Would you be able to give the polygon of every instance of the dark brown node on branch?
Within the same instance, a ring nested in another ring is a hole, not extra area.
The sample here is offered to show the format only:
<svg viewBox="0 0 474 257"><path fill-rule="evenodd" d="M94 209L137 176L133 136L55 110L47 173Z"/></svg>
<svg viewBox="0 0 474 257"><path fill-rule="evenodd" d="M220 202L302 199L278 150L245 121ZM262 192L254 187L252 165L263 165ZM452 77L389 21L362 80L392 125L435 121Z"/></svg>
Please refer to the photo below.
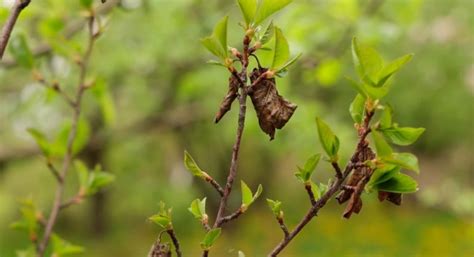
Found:
<svg viewBox="0 0 474 257"><path fill-rule="evenodd" d="M362 210L362 205L361 195L364 190L365 186L369 181L372 175L373 171L370 167L364 166L360 166L354 169L353 173L346 184L343 188L341 193L336 197L339 203L343 203L349 200L349 201L343 214L343 217L349 219L353 212L357 214ZM359 154L358 159L359 162L364 162L368 160L375 158L375 154L368 145L365 145Z"/></svg>
<svg viewBox="0 0 474 257"><path fill-rule="evenodd" d="M148 255L148 257L170 257L172 256L169 244L164 244L159 241L157 241L152 247Z"/></svg>
<svg viewBox="0 0 474 257"><path fill-rule="evenodd" d="M401 205L402 201L402 194L400 193L387 192L383 191L379 191L378 194L378 198L381 202L385 200L389 200L388 201L393 203L396 205Z"/></svg>
<svg viewBox="0 0 474 257"><path fill-rule="evenodd" d="M274 139L275 129L281 129L286 124L293 114L297 107L297 105L292 103L280 96L276 88L275 78L268 79L264 78L258 83L253 86L249 92L249 95L256 111L261 129L270 136L270 140ZM263 68L258 69L254 68L250 76L250 78L252 83L258 79L267 69Z"/></svg>
<svg viewBox="0 0 474 257"><path fill-rule="evenodd" d="M221 119L231 108L233 101L237 98L238 94L239 82L237 78L231 75L229 78L229 86L227 94L221 103L218 111L215 117L215 123L218 123Z"/></svg>

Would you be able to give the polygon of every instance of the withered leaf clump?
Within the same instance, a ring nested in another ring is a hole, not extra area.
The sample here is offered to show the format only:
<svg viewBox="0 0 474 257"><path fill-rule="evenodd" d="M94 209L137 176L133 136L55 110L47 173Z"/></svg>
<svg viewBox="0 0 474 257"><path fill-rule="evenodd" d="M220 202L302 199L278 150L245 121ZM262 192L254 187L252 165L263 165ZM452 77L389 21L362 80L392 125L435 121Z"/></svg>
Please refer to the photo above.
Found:
<svg viewBox="0 0 474 257"><path fill-rule="evenodd" d="M227 94L221 103L219 110L216 115L215 118L215 123L218 123L221 119L231 108L233 101L237 98L238 94L239 82L234 76L230 76L229 79L229 86Z"/></svg>
<svg viewBox="0 0 474 257"><path fill-rule="evenodd" d="M270 140L274 139L275 129L281 129L289 120L298 106L288 101L278 94L274 78L269 79L265 78L260 81L260 82L253 86L249 92L249 95L256 111L261 129L270 136ZM264 68L254 68L250 76L250 79L252 83L262 74L268 70Z"/></svg>
<svg viewBox="0 0 474 257"><path fill-rule="evenodd" d="M160 242L160 240L158 240L152 247L149 252L148 257L172 257L171 252L169 244L165 244Z"/></svg>
<svg viewBox="0 0 474 257"><path fill-rule="evenodd" d="M401 205L402 199L402 194L400 193L387 192L383 191L379 191L378 194L378 199L381 201L387 200L397 205Z"/></svg>
<svg viewBox="0 0 474 257"><path fill-rule="evenodd" d="M341 204L349 200L349 201L343 214L343 217L349 219L353 212L357 214L361 211L362 205L361 195L373 172L372 168L365 166L362 166L355 168L348 181L340 194L336 198L340 204ZM366 143L362 150L357 158L358 162L362 163L368 160L371 160L376 157L374 153Z"/></svg>

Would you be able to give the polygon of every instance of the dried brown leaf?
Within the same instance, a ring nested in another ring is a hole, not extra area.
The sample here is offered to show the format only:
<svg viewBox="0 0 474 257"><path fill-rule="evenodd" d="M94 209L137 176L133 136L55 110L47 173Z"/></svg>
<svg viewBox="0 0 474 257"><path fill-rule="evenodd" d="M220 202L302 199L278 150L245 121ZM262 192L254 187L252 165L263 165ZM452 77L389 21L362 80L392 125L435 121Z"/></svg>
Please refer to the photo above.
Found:
<svg viewBox="0 0 474 257"><path fill-rule="evenodd" d="M218 111L215 117L215 123L218 123L222 118L231 108L232 102L236 99L238 95L239 81L234 76L230 76L229 79L229 86L227 94L221 103Z"/></svg>
<svg viewBox="0 0 474 257"><path fill-rule="evenodd" d="M297 105L292 103L280 96L276 88L275 78L268 79L264 78L254 85L249 92L249 95L256 111L261 129L270 136L270 140L274 139L275 131L277 129L281 129L289 120L297 107ZM254 69L250 75L250 79L252 83L258 79L261 75L267 71L264 67L259 69Z"/></svg>

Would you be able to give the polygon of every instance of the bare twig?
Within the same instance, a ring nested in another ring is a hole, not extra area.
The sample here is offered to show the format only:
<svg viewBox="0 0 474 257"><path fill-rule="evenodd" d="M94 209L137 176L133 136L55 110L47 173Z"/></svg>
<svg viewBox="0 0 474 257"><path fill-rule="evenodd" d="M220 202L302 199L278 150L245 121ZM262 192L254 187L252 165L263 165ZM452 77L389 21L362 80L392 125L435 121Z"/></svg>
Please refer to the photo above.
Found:
<svg viewBox="0 0 474 257"><path fill-rule="evenodd" d="M206 178L204 179L208 182L214 187L221 197L225 196L224 195L224 190L216 180L209 176L205 177Z"/></svg>
<svg viewBox="0 0 474 257"><path fill-rule="evenodd" d="M68 137L66 152L63 161L62 167L59 173L61 180L56 191L55 198L43 235L42 240L39 244L37 252L37 257L44 257L52 232L62 205L62 200L65 188L65 179L71 164L73 157L73 146L77 133L78 122L81 112L81 104L83 95L87 87L86 86L85 82L88 66L89 58L90 58L96 37L94 34L93 27L95 19L94 15L91 12L91 15L88 19L89 38L87 47L83 57L79 64L80 68L80 72L77 92L74 101L75 105L72 121L72 125Z"/></svg>
<svg viewBox="0 0 474 257"><path fill-rule="evenodd" d="M168 229L166 232L170 237L172 241L175 248L175 250L177 257L182 257L182 253L180 249L180 247L179 240L178 240L174 231L174 229Z"/></svg>
<svg viewBox="0 0 474 257"><path fill-rule="evenodd" d="M238 218L240 215L244 213L245 212L241 209L243 208L239 208L238 210L231 214L222 218L221 220L221 224L223 224Z"/></svg>
<svg viewBox="0 0 474 257"><path fill-rule="evenodd" d="M280 226L280 227L284 234L284 238L290 237L289 236L289 232L287 226L285 225L283 217L279 216L276 217L276 218Z"/></svg>
<svg viewBox="0 0 474 257"><path fill-rule="evenodd" d="M310 199L311 205L314 205L316 202L314 194L312 190L312 188L311 184L307 183L306 185L305 183L305 188Z"/></svg>
<svg viewBox="0 0 474 257"><path fill-rule="evenodd" d="M25 8L30 4L31 0L16 0L12 8L9 16L7 20L2 29L2 33L0 39L0 60L3 58L4 52L8 43L9 39L14 27L17 20L20 14L23 10Z"/></svg>
<svg viewBox="0 0 474 257"><path fill-rule="evenodd" d="M47 165L49 169L58 182L58 183L62 183L62 178L59 173L55 166L51 163L52 162L48 160Z"/></svg>

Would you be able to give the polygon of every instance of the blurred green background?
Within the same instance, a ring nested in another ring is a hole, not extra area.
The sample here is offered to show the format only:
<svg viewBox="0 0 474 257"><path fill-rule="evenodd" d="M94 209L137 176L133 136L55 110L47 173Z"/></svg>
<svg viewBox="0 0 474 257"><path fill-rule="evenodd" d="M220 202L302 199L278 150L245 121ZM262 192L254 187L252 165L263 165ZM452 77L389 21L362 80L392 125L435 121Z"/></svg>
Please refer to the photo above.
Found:
<svg viewBox="0 0 474 257"><path fill-rule="evenodd" d="M387 61L412 51L416 56L395 78L393 88L387 99L395 109L395 119L402 125L426 127L426 132L416 144L402 150L414 152L420 158L421 174L417 177L421 191L406 197L401 208L378 202L375 195L365 195L363 211L349 220L341 219L343 207L332 201L281 256L474 256L473 104L474 84L474 2L470 0L297 0L274 18L289 40L293 54L304 53L299 62L291 67L287 77L277 80L280 93L299 106L290 122L271 141L259 128L253 108L249 108L237 180L243 179L254 189L261 182L264 187L263 197L242 217L227 226L211 256L236 256L240 249L250 256L265 256L281 238L281 232L263 199L269 198L282 200L288 225L292 228L307 210L309 204L304 189L294 177L295 167L312 154L323 151L318 143L314 117L321 116L331 125L340 138L343 160L353 152L356 136L347 107L356 93L344 79L345 75L355 77L349 50L352 36L379 49ZM195 181L185 170L182 162L183 152L186 148L201 166L223 184L228 169L237 120L237 106L216 126L213 117L227 89L227 73L222 67L204 64L211 57L199 42L200 38L210 33L215 23L226 14L230 15L230 45L239 47L242 30L237 24L241 17L235 1L209 0L123 0L116 7L108 8L114 2L110 0L100 18L107 24L105 34L98 40L92 59L91 75L101 82L103 92L99 94L88 92L83 107L92 129L88 145L78 156L90 164L100 163L117 177L115 183L93 198L62 213L56 229L63 237L86 248L87 257L124 256L145 256L160 230L145 220L157 211L160 199L173 207L173 219L186 256L200 256L199 244L204 232L186 209L194 198L208 196L208 213L215 213L218 202L215 192L203 181ZM9 224L20 217L18 200L31 196L43 211L49 210L56 185L26 128L38 128L53 137L71 113L61 99L34 82L31 71L13 63L8 53L0 67L0 257L16 256L14 251L28 246L28 240L23 233L9 229ZM42 54L34 60L48 79L56 79L68 90L73 90L78 72L73 58L84 46L85 38L79 1L46 0L33 2L21 16L14 33L26 36L29 47L35 52L49 45L53 50ZM322 162L315 174L318 181L325 181L333 173L328 164ZM0 23L5 22L11 1L1 1L0 6ZM72 195L78 186L75 176L71 171L67 194ZM240 197L238 189L230 201L231 209L239 207Z"/></svg>

